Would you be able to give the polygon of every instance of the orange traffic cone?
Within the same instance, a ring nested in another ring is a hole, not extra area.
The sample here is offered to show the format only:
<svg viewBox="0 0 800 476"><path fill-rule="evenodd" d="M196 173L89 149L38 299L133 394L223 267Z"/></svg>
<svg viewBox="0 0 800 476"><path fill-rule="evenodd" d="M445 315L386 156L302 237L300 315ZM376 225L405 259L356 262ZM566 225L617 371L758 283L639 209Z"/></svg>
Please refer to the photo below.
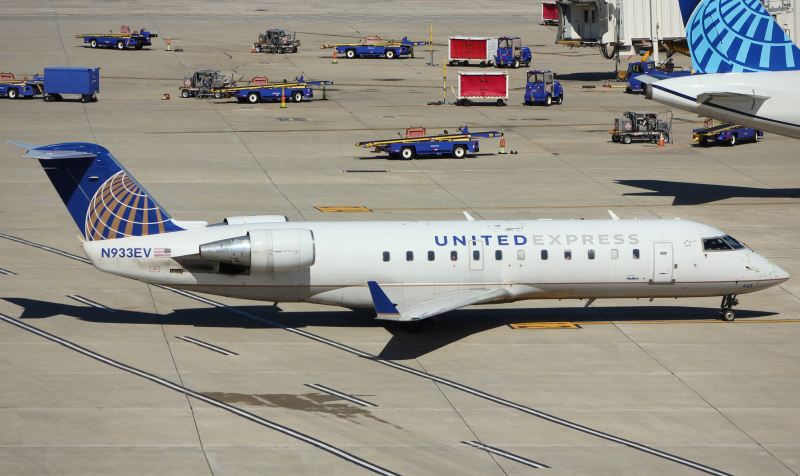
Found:
<svg viewBox="0 0 800 476"><path fill-rule="evenodd" d="M284 91L285 93L285 88L281 88L281 108L286 108Z"/></svg>
<svg viewBox="0 0 800 476"><path fill-rule="evenodd" d="M661 133L660 136L659 142L659 146L664 146L664 140L663 133Z"/></svg>
<svg viewBox="0 0 800 476"><path fill-rule="evenodd" d="M333 64L337 64L337 49L334 48L333 59L332 65Z"/></svg>
<svg viewBox="0 0 800 476"><path fill-rule="evenodd" d="M255 45L253 45L251 53L255 53L256 52L255 49Z"/></svg>

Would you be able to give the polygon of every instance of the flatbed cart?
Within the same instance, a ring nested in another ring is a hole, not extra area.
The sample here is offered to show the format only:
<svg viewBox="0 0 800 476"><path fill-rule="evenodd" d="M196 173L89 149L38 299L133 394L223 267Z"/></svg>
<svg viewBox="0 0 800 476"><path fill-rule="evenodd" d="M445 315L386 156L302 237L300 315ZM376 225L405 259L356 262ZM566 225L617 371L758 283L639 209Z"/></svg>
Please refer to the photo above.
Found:
<svg viewBox="0 0 800 476"><path fill-rule="evenodd" d="M748 140L757 143L763 135L763 131L753 129L730 123L723 123L718 125L702 129L697 129L693 130L693 140L703 146L706 146L713 143L723 143L729 146L733 146L743 141Z"/></svg>
<svg viewBox="0 0 800 476"><path fill-rule="evenodd" d="M237 101L244 103L257 103L261 101L280 101L282 97L287 101L298 103L304 99L309 99L313 98L313 86L333 85L333 81L305 81L303 76L299 76L294 83L278 83L252 84L245 86L227 87L216 90L224 95L228 95L237 99Z"/></svg>
<svg viewBox="0 0 800 476"><path fill-rule="evenodd" d="M673 115L670 110L659 112L639 112L629 111L624 113L622 118L615 118L614 128L608 131L612 136L612 141L626 144L630 144L634 139L642 139L654 143L658 143L663 136L664 143L672 143L672 138L671 134Z"/></svg>
<svg viewBox="0 0 800 476"><path fill-rule="evenodd" d="M6 97L10 99L25 98L29 98L43 93L43 78L36 74L32 80L28 80L26 76L23 80L16 80L12 73L0 73L0 97Z"/></svg>
<svg viewBox="0 0 800 476"><path fill-rule="evenodd" d="M489 138L502 136L502 132L496 131L471 133L466 125L458 128L458 134L449 134L446 130L443 135L433 136L426 136L426 129L421 127L414 127L407 129L405 138L391 140L359 142L355 146L366 148L374 148L371 153L388 153L390 159L401 159L410 160L418 156L437 155L448 154L457 159L464 159L468 153L476 153L480 151L477 138Z"/></svg>
<svg viewBox="0 0 800 476"><path fill-rule="evenodd" d="M151 46L151 39L159 36L142 28L140 31L131 31L129 27L123 25L120 29L120 34L114 34L110 32L107 34L86 34L76 35L75 38L82 39L92 48L102 47L114 47L119 50L123 50L129 48L140 50L145 46Z"/></svg>
<svg viewBox="0 0 800 476"><path fill-rule="evenodd" d="M319 48L324 49L334 48L338 54L344 54L347 58L352 59L359 56L364 57L384 57L387 59L394 59L413 54L413 47L418 46L427 45L429 42L411 42L405 37L399 42L392 41L386 42L382 41L379 36L366 36L363 42L352 44L331 44L323 45Z"/></svg>

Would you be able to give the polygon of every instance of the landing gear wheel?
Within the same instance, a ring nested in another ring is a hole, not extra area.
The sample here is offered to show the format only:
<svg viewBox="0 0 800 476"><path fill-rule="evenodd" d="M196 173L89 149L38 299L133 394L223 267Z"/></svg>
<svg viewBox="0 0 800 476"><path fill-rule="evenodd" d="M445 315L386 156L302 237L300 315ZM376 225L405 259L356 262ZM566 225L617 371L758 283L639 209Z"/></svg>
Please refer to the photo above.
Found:
<svg viewBox="0 0 800 476"><path fill-rule="evenodd" d="M414 158L415 154L416 156L415 151L413 147L403 147L400 153L402 158L406 160L410 160Z"/></svg>
<svg viewBox="0 0 800 476"><path fill-rule="evenodd" d="M352 49L348 49L347 51L346 49L345 55L348 59L352 59L356 57L356 51Z"/></svg>
<svg viewBox="0 0 800 476"><path fill-rule="evenodd" d="M556 99L556 103L557 105L561 105L563 103L563 99L564 97L563 93L557 98Z"/></svg>
<svg viewBox="0 0 800 476"><path fill-rule="evenodd" d="M191 93L187 90L185 89L181 91L181 97L184 98L189 98L190 94Z"/></svg>
<svg viewBox="0 0 800 476"><path fill-rule="evenodd" d="M552 98L550 94L547 94L544 103L545 106L551 106L552 104Z"/></svg>
<svg viewBox="0 0 800 476"><path fill-rule="evenodd" d="M457 159L461 159L465 158L467 150L465 146L457 145L459 146L455 146L452 152L452 157Z"/></svg>
<svg viewBox="0 0 800 476"><path fill-rule="evenodd" d="M96 39L92 39L90 42L90 47L93 48L97 48L98 44Z"/></svg>
<svg viewBox="0 0 800 476"><path fill-rule="evenodd" d="M424 320L418 320L412 321L403 322L403 329L408 333L419 333L424 327Z"/></svg>
<svg viewBox="0 0 800 476"><path fill-rule="evenodd" d="M622 137L622 142L625 144L630 144L632 141L632 137L629 135L627 134Z"/></svg>
<svg viewBox="0 0 800 476"><path fill-rule="evenodd" d="M738 301L735 295L727 295L722 297L721 307L719 311L720 319L725 321L732 322L735 318L735 314L732 308L740 303Z"/></svg>
<svg viewBox="0 0 800 476"><path fill-rule="evenodd" d="M735 320L735 314L733 310L731 309L726 309L728 310L721 311L720 314L720 318L721 320L731 322Z"/></svg>
<svg viewBox="0 0 800 476"><path fill-rule="evenodd" d="M119 50L123 50L125 49L125 45L123 41L118 41L116 45L117 49Z"/></svg>
<svg viewBox="0 0 800 476"><path fill-rule="evenodd" d="M396 56L396 54L394 50L393 50L390 49L385 52L385 58L388 59L394 59Z"/></svg>
<svg viewBox="0 0 800 476"><path fill-rule="evenodd" d="M294 91L291 96L291 100L296 103L300 103L302 101L303 97L303 93L300 91Z"/></svg>
<svg viewBox="0 0 800 476"><path fill-rule="evenodd" d="M248 102L252 104L254 104L258 102L259 100L259 96L257 93L253 92L254 93L250 93L247 97Z"/></svg>
<svg viewBox="0 0 800 476"><path fill-rule="evenodd" d="M12 88L7 91L7 95L9 99L15 99L19 98L19 93L17 89Z"/></svg>

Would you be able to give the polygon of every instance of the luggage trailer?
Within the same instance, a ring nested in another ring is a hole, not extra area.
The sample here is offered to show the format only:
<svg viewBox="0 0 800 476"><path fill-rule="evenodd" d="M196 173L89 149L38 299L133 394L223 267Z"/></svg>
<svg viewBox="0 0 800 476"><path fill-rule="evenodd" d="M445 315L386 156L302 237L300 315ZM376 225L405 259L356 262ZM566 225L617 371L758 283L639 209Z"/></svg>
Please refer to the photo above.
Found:
<svg viewBox="0 0 800 476"><path fill-rule="evenodd" d="M502 132L494 131L475 133L471 133L466 125L459 128L457 134L448 134L446 130L443 135L433 136L425 136L427 129L420 127L414 127L407 129L405 138L391 140L359 142L355 146L366 148L374 148L371 153L388 153L390 159L399 159L410 160L418 156L448 154L457 159L464 159L468 153L476 153L480 151L478 138L502 137Z"/></svg>
<svg viewBox="0 0 800 476"><path fill-rule="evenodd" d="M8 99L29 98L43 93L43 78L36 74L32 80L28 80L26 76L23 80L17 80L12 73L0 73L0 97L7 97Z"/></svg>
<svg viewBox="0 0 800 476"><path fill-rule="evenodd" d="M298 103L304 99L309 99L313 98L313 86L319 86L332 85L333 81L307 81L301 76L293 83L268 83L265 78L254 78L252 84L245 86L226 87L215 90L215 97L219 93L220 97L225 97L230 96L236 98L239 102L243 103L247 102L253 104L262 101L280 101L282 97L287 101ZM257 84L259 80L262 79L264 84Z"/></svg>
<svg viewBox="0 0 800 476"><path fill-rule="evenodd" d="M151 33L143 28L139 31L131 31L129 27L123 25L120 29L120 34L114 34L110 32L107 34L86 34L76 35L75 38L84 40L84 43L88 43L91 48L96 48L101 46L108 47L114 47L119 50L123 50L129 48L140 50L145 46L151 46L151 39L159 36Z"/></svg>
<svg viewBox="0 0 800 476"><path fill-rule="evenodd" d="M344 54L347 58L352 59L359 56L364 57L383 57L387 59L395 59L405 55L413 55L413 47L427 45L429 42L411 42L405 37L399 42L392 41L388 42L382 42L380 38L376 36L367 36L363 43L349 44L327 44L319 47L322 49L334 48L337 54Z"/></svg>
<svg viewBox="0 0 800 476"><path fill-rule="evenodd" d="M508 99L509 85L509 77L507 71L486 73L480 72L471 72L459 71L458 78L457 104L464 106L471 105L473 101L496 100L497 106L503 106Z"/></svg>

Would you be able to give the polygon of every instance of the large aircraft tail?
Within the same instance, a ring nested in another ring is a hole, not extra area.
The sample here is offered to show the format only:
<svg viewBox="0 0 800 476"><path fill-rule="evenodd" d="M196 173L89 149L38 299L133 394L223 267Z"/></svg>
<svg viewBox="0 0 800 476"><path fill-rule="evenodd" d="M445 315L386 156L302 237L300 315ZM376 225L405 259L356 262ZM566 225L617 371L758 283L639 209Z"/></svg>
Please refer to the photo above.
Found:
<svg viewBox="0 0 800 476"><path fill-rule="evenodd" d="M37 158L85 238L90 241L165 233L184 229L174 223L171 217L105 148L91 143L65 143L42 146L11 142L8 143L29 149L25 157Z"/></svg>
<svg viewBox="0 0 800 476"><path fill-rule="evenodd" d="M800 51L770 15L759 0L703 0L695 9L686 27L687 38L694 70L699 73L717 73L796 70L800 68Z"/></svg>

